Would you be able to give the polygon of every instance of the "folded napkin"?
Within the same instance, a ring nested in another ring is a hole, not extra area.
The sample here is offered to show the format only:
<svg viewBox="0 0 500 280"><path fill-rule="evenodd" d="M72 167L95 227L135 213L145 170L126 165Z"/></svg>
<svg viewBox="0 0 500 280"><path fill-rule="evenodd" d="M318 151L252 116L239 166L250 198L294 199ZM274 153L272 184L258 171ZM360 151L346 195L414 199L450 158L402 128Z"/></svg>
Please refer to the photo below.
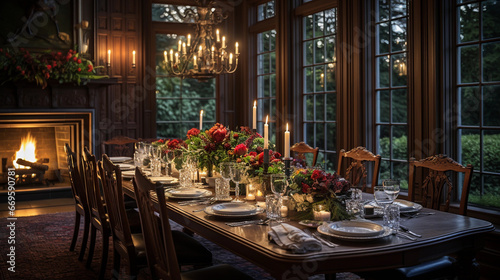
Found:
<svg viewBox="0 0 500 280"><path fill-rule="evenodd" d="M270 238L276 242L276 244L285 249L288 249L295 253L305 253L315 251L320 251L322 247L321 243L301 230L295 227L285 223L281 223L277 225L272 227L268 234Z"/></svg>
<svg viewBox="0 0 500 280"><path fill-rule="evenodd" d="M400 209L400 211L409 211L414 210L413 203L409 202L406 202L394 201L393 204L398 205Z"/></svg>

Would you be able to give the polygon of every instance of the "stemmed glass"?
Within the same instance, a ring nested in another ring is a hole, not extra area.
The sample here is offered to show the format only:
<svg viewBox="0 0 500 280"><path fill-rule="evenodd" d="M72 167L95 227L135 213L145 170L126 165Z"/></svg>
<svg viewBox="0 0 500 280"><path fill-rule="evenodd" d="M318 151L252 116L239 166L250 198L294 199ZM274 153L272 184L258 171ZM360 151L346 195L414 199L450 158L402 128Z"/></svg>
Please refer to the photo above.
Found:
<svg viewBox="0 0 500 280"><path fill-rule="evenodd" d="M276 210L278 211L278 218L279 216L282 204L282 198L285 194L287 190L289 182L288 181L288 177L284 174L272 174L271 177L271 191L274 193L278 200L278 204L279 204ZM284 220L282 219L277 219L278 222L282 222Z"/></svg>
<svg viewBox="0 0 500 280"><path fill-rule="evenodd" d="M383 181L383 189L385 193L390 201L389 205L390 204L392 204L399 194L400 190L400 181L398 180L388 179Z"/></svg>
<svg viewBox="0 0 500 280"><path fill-rule="evenodd" d="M231 201L236 202L244 202L239 196L239 186L240 182L244 179L247 169L248 168L244 165L236 163L233 163L230 167L231 180L236 184L235 189L235 198Z"/></svg>
<svg viewBox="0 0 500 280"><path fill-rule="evenodd" d="M221 177L224 179L224 183L228 188L229 190L229 182L231 179L231 167L233 163L229 162L223 162L219 164L219 165Z"/></svg>

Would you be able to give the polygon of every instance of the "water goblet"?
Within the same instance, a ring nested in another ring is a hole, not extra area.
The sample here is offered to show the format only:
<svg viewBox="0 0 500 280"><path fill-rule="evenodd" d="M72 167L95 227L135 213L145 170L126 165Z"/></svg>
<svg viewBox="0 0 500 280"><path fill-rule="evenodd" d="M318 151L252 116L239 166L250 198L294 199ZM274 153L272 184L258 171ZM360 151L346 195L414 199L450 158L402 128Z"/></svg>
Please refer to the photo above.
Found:
<svg viewBox="0 0 500 280"><path fill-rule="evenodd" d="M271 190L279 201L279 209L281 209L282 203L282 198L285 194L288 187L288 177L284 174L272 174L271 177ZM284 220L280 218L276 221L281 222Z"/></svg>
<svg viewBox="0 0 500 280"><path fill-rule="evenodd" d="M247 168L246 166L241 164L235 163L233 163L230 167L231 180L236 184L235 187L235 197L232 202L244 202L244 200L240 199L239 194L239 186L240 182L242 182L246 174Z"/></svg>
<svg viewBox="0 0 500 280"><path fill-rule="evenodd" d="M397 197L399 195L400 189L400 181L398 180L388 179L383 181L383 189L390 201L390 203L394 203L393 202Z"/></svg>

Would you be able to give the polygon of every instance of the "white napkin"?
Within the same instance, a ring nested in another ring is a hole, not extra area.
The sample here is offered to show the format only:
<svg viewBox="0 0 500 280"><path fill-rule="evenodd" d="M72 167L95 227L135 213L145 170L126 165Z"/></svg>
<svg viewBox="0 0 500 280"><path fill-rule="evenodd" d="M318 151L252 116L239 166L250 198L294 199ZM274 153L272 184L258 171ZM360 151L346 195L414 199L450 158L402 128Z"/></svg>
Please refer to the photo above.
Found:
<svg viewBox="0 0 500 280"><path fill-rule="evenodd" d="M295 253L303 253L315 251L320 251L322 247L321 243L301 230L295 227L285 223L282 223L272 227L268 234L280 247L291 250Z"/></svg>

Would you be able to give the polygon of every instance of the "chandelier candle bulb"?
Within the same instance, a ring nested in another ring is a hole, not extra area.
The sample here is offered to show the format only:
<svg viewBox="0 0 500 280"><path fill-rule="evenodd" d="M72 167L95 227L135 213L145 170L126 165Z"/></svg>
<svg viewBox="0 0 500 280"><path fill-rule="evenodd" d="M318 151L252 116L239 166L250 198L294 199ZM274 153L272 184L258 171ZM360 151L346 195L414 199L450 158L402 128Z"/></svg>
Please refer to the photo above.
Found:
<svg viewBox="0 0 500 280"><path fill-rule="evenodd" d="M188 34L187 39L187 45L189 48L191 40L191 36L192 35Z"/></svg>
<svg viewBox="0 0 500 280"><path fill-rule="evenodd" d="M222 48L226 48L225 40L225 36L223 36L222 39Z"/></svg>
<svg viewBox="0 0 500 280"><path fill-rule="evenodd" d="M229 60L229 64L232 65L233 61L233 55L234 54L230 53Z"/></svg>
<svg viewBox="0 0 500 280"><path fill-rule="evenodd" d="M175 54L175 64L179 63L178 62L179 57L179 53L177 51Z"/></svg>
<svg viewBox="0 0 500 280"><path fill-rule="evenodd" d="M132 57L133 55L132 60L132 64L135 65L136 63L136 52L134 49L132 52Z"/></svg>
<svg viewBox="0 0 500 280"><path fill-rule="evenodd" d="M173 59L173 49L170 49L170 61L172 64L174 60Z"/></svg>
<svg viewBox="0 0 500 280"><path fill-rule="evenodd" d="M202 53L203 49L201 45L199 47L198 55L201 59L202 55L203 51Z"/></svg>
<svg viewBox="0 0 500 280"><path fill-rule="evenodd" d="M107 63L109 67L111 60L111 50L108 49L108 56Z"/></svg>
<svg viewBox="0 0 500 280"><path fill-rule="evenodd" d="M178 42L178 50L176 51L180 52L182 47L182 42L180 39Z"/></svg>
<svg viewBox="0 0 500 280"><path fill-rule="evenodd" d="M216 33L216 41L219 42L220 42L219 28L218 30L217 28Z"/></svg>
<svg viewBox="0 0 500 280"><path fill-rule="evenodd" d="M167 62L168 62L167 55L167 51L164 51L164 61Z"/></svg>
<svg viewBox="0 0 500 280"><path fill-rule="evenodd" d="M203 119L203 110L201 110L200 113L200 119L199 126L199 130L202 131Z"/></svg>
<svg viewBox="0 0 500 280"><path fill-rule="evenodd" d="M256 130L257 126L257 120L256 115L257 111L256 100L254 101L253 110L253 118L252 129Z"/></svg>
<svg viewBox="0 0 500 280"><path fill-rule="evenodd" d="M237 41L235 44L235 54L238 55L239 53L239 45Z"/></svg>
<svg viewBox="0 0 500 280"><path fill-rule="evenodd" d="M269 129L268 120L268 116L266 116L266 121L264 125L264 149L268 149L268 132L269 134L268 127Z"/></svg>
<svg viewBox="0 0 500 280"><path fill-rule="evenodd" d="M193 62L195 67L197 66L197 58L196 54L193 58Z"/></svg>
<svg viewBox="0 0 500 280"><path fill-rule="evenodd" d="M184 55L187 53L186 50L186 43L183 43L182 46L182 51Z"/></svg>
<svg viewBox="0 0 500 280"><path fill-rule="evenodd" d="M284 156L285 158L289 158L290 156L290 133L288 129L288 122L286 125L285 137L285 141Z"/></svg>

